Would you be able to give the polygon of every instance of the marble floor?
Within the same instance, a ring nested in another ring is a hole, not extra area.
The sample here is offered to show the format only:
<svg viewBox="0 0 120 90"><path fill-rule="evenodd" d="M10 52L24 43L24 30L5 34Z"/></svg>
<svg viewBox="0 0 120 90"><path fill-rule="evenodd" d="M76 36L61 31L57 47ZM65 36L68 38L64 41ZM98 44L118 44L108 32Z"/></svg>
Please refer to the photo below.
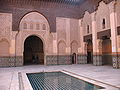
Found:
<svg viewBox="0 0 120 90"><path fill-rule="evenodd" d="M49 70L52 71L60 71L62 70L70 72L74 74L78 75L98 81L108 85L110 85L116 88L119 88L115 90L120 90L120 74L120 69L113 69L112 66L95 66L88 64L83 64L85 65L79 64L74 65L76 64L73 65L67 65L51 66L35 65L24 66L20 67L14 67L4 68L0 68L0 90L19 90L19 81L18 72L23 72L21 73L30 72L34 72L49 71Z"/></svg>

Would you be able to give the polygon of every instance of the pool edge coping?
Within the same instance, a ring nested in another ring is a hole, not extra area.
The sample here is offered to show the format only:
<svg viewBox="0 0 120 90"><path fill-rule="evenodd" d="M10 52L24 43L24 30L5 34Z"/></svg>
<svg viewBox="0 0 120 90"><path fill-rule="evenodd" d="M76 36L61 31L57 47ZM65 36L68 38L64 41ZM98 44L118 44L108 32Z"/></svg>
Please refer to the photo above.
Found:
<svg viewBox="0 0 120 90"><path fill-rule="evenodd" d="M100 90L110 90L110 88L108 86L112 87L115 88L117 89L115 90L120 90L120 88L119 88L115 86L115 87L114 86L107 83L102 82L88 77L74 73L75 72L71 72L67 70L62 69L64 70L56 70L52 71L48 70L47 72L47 70L43 70L36 72L35 71L29 72L31 71L27 72L21 72L22 78L23 82L22 80L23 84L24 90L33 90L33 89L27 76L27 73L35 73L48 72L62 72L66 74L74 77L89 83L99 86L104 88L105 89L97 89ZM99 84L100 84L101 85L99 85ZM112 90L114 89L111 89Z"/></svg>

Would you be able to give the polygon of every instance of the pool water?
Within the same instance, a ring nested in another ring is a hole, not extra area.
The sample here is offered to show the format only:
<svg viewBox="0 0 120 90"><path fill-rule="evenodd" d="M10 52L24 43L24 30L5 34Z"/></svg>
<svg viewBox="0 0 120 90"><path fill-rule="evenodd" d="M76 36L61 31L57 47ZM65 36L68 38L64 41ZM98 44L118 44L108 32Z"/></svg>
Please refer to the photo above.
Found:
<svg viewBox="0 0 120 90"><path fill-rule="evenodd" d="M74 77L61 72L44 72L40 73L33 73L27 74L27 76L30 82L32 87L33 87L33 90L97 90L101 88L101 87L94 85L90 83L86 82Z"/></svg>

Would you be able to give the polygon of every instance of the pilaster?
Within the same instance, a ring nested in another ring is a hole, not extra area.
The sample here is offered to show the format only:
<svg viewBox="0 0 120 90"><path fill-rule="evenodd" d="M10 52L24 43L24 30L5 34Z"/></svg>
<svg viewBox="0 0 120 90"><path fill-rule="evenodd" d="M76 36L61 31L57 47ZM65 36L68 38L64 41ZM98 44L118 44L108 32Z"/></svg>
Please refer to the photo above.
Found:
<svg viewBox="0 0 120 90"><path fill-rule="evenodd" d="M57 55L57 50L58 52L57 47L57 33L53 33L53 54Z"/></svg>
<svg viewBox="0 0 120 90"><path fill-rule="evenodd" d="M66 21L66 41L67 45L66 48L66 52L69 56L71 53L70 40L70 19L67 18Z"/></svg>
<svg viewBox="0 0 120 90"><path fill-rule="evenodd" d="M108 6L109 6L110 14L110 20L111 34L112 48L112 58L113 64L113 68L119 68L119 61L117 53L118 53L117 46L117 28L116 19L117 17L116 16L115 7L116 1L111 2Z"/></svg>
<svg viewBox="0 0 120 90"><path fill-rule="evenodd" d="M99 66L102 65L102 54L100 52L99 44L101 41L102 40L97 40L97 34L96 21L96 12L94 12L91 14L92 22L92 36L93 50L93 65Z"/></svg>
<svg viewBox="0 0 120 90"><path fill-rule="evenodd" d="M80 47L78 51L79 51L79 55L77 57L78 61L76 62L79 64L86 64L87 62L87 51L86 53L87 48L86 45L87 45L85 41L84 43L83 36L84 35L83 32L82 20L83 19L79 20L80 34L81 47Z"/></svg>

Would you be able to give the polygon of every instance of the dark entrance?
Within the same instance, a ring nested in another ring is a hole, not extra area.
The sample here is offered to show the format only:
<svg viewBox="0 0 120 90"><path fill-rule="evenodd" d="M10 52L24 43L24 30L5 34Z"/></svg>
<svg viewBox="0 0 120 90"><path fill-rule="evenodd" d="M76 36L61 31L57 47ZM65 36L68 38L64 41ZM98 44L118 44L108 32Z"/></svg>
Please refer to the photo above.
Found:
<svg viewBox="0 0 120 90"><path fill-rule="evenodd" d="M76 53L73 53L72 56L72 64L76 64Z"/></svg>
<svg viewBox="0 0 120 90"><path fill-rule="evenodd" d="M111 42L110 38L105 37L103 38L102 47L102 60L104 65L112 65L112 55L111 57L112 49Z"/></svg>
<svg viewBox="0 0 120 90"><path fill-rule="evenodd" d="M30 36L25 40L24 45L24 65L35 64L44 64L44 58L43 43L42 41L39 37L35 36Z"/></svg>
<svg viewBox="0 0 120 90"><path fill-rule="evenodd" d="M88 40L87 44L88 42L87 47L87 62L88 64L92 64L93 62L93 47L92 42L93 41L89 40Z"/></svg>

